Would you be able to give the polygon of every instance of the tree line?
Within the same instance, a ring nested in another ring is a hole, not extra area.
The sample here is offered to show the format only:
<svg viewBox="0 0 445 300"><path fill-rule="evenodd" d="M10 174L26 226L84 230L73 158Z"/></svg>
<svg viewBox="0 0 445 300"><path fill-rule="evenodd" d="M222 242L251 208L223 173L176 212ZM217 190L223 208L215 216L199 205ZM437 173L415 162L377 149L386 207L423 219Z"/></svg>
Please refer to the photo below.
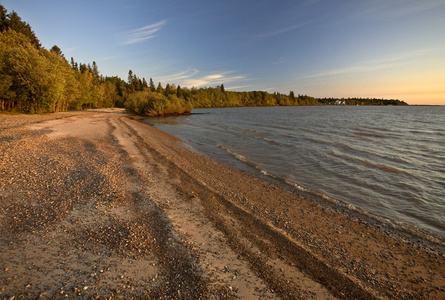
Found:
<svg viewBox="0 0 445 300"><path fill-rule="evenodd" d="M340 102L345 105L409 105L405 102L397 99L393 99L371 98L366 98L354 97L352 98L322 98L318 99L319 104L322 105L334 105L339 102Z"/></svg>
<svg viewBox="0 0 445 300"><path fill-rule="evenodd" d="M118 104L119 98L117 94L115 84L105 80L99 73L96 63L86 65L82 64L75 68L69 64L59 47L55 45L49 50L43 48L32 30L31 26L25 22L14 11L8 14L5 8L0 4L0 110L15 110L30 113L52 112L65 111L69 109L75 109L105 107L112 107Z"/></svg>
<svg viewBox="0 0 445 300"><path fill-rule="evenodd" d="M31 113L53 112L91 108L114 107L124 107L129 111L145 115L156 116L188 113L194 108L246 106L322 105L331 104L339 99L325 98L319 99L305 95L295 95L291 90L288 95L261 91L240 92L226 91L223 84L217 87L185 88L168 83L164 86L159 82L156 86L151 77L147 83L147 79L139 77L130 70L126 81L116 76L110 77L101 75L96 62L86 64L77 62L72 58L68 61L59 47L55 45L49 50L43 47L29 24L21 20L16 12L7 13L6 9L0 4L0 110L14 110ZM373 105L390 104L394 105L407 104L399 100L365 99L354 98L345 100L346 104Z"/></svg>

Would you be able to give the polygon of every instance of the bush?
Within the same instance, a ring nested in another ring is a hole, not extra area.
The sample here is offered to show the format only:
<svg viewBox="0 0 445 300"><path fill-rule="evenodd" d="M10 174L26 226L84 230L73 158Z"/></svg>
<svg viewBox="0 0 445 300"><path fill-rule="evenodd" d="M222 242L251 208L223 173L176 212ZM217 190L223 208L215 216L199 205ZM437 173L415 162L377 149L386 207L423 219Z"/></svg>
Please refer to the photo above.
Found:
<svg viewBox="0 0 445 300"><path fill-rule="evenodd" d="M182 98L178 98L175 94L171 94L167 97L162 94L154 92L146 91L142 91L140 92L136 92L128 96L125 106L128 111L134 112L138 114L149 116L156 116L177 115L187 113L191 111L193 107Z"/></svg>

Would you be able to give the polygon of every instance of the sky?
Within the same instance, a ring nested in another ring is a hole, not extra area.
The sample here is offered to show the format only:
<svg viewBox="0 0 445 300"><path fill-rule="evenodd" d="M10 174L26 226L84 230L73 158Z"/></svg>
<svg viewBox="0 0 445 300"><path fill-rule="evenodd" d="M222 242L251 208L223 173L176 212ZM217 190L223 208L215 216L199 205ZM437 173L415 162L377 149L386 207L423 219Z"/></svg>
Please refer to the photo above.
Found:
<svg viewBox="0 0 445 300"><path fill-rule="evenodd" d="M96 62L102 75L127 79L129 69L140 78L152 78L155 83L174 84L184 87L213 87L223 84L226 90L243 91L259 90L286 94L290 92L317 97L366 97L404 100L410 104L434 104L445 105L445 0L439 0L212 0L70 0L0 0L8 12L16 11L23 20L29 23L44 47L49 49L54 45L60 47L66 58L81 63Z"/></svg>

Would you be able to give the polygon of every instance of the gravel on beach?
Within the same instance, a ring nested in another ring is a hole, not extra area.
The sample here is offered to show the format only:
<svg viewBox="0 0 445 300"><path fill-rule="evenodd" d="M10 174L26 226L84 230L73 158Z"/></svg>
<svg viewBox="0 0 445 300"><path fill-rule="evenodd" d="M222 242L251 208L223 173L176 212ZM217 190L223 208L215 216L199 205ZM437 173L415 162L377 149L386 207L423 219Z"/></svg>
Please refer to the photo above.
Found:
<svg viewBox="0 0 445 300"><path fill-rule="evenodd" d="M0 299L130 299L236 299L240 298L269 299L281 298L286 299L445 299L445 258L441 242L433 252L411 241L399 239L359 219L339 213L281 187L218 163L185 147L179 139L140 122L139 117L126 114L119 108L43 115L22 115L0 114Z"/></svg>

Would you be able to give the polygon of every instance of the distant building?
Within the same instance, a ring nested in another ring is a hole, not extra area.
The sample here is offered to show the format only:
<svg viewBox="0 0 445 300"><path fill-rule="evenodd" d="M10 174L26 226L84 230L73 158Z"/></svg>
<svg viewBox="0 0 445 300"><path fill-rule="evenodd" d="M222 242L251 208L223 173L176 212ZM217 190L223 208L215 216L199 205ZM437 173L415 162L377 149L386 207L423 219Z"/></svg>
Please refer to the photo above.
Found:
<svg viewBox="0 0 445 300"><path fill-rule="evenodd" d="M346 105L345 101L343 100L336 100L335 103L335 105Z"/></svg>

